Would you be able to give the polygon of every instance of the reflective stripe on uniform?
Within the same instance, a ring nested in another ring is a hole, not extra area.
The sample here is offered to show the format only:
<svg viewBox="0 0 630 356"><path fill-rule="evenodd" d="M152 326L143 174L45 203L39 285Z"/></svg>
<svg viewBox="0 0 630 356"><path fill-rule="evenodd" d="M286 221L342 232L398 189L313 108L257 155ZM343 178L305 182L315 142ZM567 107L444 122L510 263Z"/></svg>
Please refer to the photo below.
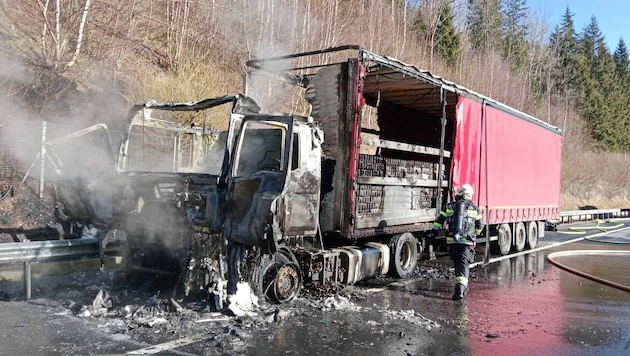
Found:
<svg viewBox="0 0 630 356"><path fill-rule="evenodd" d="M457 240L453 237L447 237L446 240L447 244L456 244L471 245L471 247L474 243L474 242L467 238L461 238L458 240Z"/></svg>
<svg viewBox="0 0 630 356"><path fill-rule="evenodd" d="M443 224L439 223L436 221L435 223L434 221L433 227L439 230L440 229L443 227Z"/></svg>
<svg viewBox="0 0 630 356"><path fill-rule="evenodd" d="M456 284L462 284L463 286L467 286L468 284L468 278L467 278L464 276L457 276L455 280L456 282Z"/></svg>

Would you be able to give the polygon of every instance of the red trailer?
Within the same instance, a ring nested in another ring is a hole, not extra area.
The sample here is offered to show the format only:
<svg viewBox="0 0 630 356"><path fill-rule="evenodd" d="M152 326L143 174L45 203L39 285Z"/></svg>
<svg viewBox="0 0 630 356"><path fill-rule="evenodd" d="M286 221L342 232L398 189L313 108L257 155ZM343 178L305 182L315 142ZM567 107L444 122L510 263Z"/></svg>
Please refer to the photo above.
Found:
<svg viewBox="0 0 630 356"><path fill-rule="evenodd" d="M465 183L471 183L477 193L474 197L475 203L482 208L486 222L495 227L499 239L499 249L502 255L509 253L512 243L515 250L520 251L526 246L533 248L544 231L544 221L559 219L561 164L561 136L558 129L541 121L498 103L484 99L477 101L470 98L460 97L457 104L457 124L451 173L453 186L460 186Z"/></svg>

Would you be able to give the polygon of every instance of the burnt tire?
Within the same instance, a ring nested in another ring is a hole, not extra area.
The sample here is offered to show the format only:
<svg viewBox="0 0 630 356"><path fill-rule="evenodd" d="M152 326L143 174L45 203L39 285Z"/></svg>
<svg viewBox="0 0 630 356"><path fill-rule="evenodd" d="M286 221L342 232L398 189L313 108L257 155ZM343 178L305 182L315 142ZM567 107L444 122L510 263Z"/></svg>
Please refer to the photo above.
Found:
<svg viewBox="0 0 630 356"><path fill-rule="evenodd" d="M263 282L264 294L271 302L283 304L289 302L297 297L302 285L302 275L298 265L291 262L285 263L277 262L272 264L263 278Z"/></svg>
<svg viewBox="0 0 630 356"><path fill-rule="evenodd" d="M389 246L391 255L390 260L390 274L399 278L409 278L413 273L417 264L418 254L418 243L416 238L410 233L403 233L403 234L393 236L388 244Z"/></svg>
<svg viewBox="0 0 630 356"><path fill-rule="evenodd" d="M289 302L298 296L303 283L303 278L296 258L289 248L282 246L273 255L265 254L258 257L258 261L254 272L251 277L250 283L258 297L264 298L271 303L280 304Z"/></svg>

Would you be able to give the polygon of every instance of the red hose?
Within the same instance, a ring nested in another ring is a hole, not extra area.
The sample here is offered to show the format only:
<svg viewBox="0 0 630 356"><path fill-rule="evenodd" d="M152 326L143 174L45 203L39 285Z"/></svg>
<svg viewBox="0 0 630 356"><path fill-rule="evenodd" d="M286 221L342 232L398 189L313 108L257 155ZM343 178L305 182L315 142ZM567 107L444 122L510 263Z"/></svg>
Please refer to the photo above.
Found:
<svg viewBox="0 0 630 356"><path fill-rule="evenodd" d="M547 256L548 261L555 266L568 272L610 287L618 289L623 291L630 292L630 286L628 286L607 280L572 268L555 261L554 258L563 256L586 255L617 255L630 256L630 252L629 251L591 250L582 251L578 250L576 251L565 251L552 253Z"/></svg>

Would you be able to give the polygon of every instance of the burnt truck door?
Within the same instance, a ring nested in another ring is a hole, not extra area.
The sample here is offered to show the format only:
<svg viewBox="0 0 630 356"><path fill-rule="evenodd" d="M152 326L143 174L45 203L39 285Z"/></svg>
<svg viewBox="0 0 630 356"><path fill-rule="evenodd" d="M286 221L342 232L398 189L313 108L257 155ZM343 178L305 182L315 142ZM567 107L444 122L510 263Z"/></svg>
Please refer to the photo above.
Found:
<svg viewBox="0 0 630 356"><path fill-rule="evenodd" d="M291 162L285 191L280 202L284 216L284 235L289 236L316 236L319 218L321 182L321 166L323 134L322 130L312 124L296 124L294 128L291 147Z"/></svg>
<svg viewBox="0 0 630 356"><path fill-rule="evenodd" d="M110 225L113 219L115 195L117 191L114 170L115 161L111 136L107 126L102 123L52 139L45 143L46 154L54 169L53 177L56 200L56 210L57 218L63 223L66 235L74 236L93 231L90 224L101 225Z"/></svg>
<svg viewBox="0 0 630 356"><path fill-rule="evenodd" d="M279 214L278 199L285 187L290 163L290 150L293 132L293 118L289 116L278 116L252 115L244 117L232 149L226 183L227 184L224 226L224 236L229 240L252 246L262 246L271 241L266 240L271 236L272 227L280 225L279 218L283 214Z"/></svg>

